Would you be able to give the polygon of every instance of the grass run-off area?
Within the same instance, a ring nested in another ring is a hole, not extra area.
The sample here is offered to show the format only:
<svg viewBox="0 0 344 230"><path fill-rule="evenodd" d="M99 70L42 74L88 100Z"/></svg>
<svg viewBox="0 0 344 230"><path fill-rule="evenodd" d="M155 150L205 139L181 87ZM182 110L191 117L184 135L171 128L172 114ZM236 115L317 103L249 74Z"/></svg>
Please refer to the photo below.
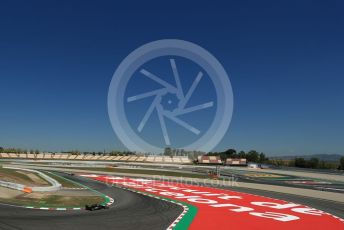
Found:
<svg viewBox="0 0 344 230"><path fill-rule="evenodd" d="M41 207L56 208L64 208L83 207L87 204L101 203L105 202L105 196L96 192L88 189L79 184L59 176L52 173L45 173L59 182L65 188L85 188L82 190L61 190L54 192L39 192L25 193L21 191L4 187L0 187L0 203L23 206ZM0 180L10 181L20 183L27 182L32 184L35 181L32 181L32 176L28 176L24 173L22 173L18 170L8 169L0 167Z"/></svg>
<svg viewBox="0 0 344 230"><path fill-rule="evenodd" d="M45 174L59 182L62 186L64 188L82 188L82 186L69 180L67 180L64 178L60 176L56 175L52 173L46 172L44 172Z"/></svg>
<svg viewBox="0 0 344 230"><path fill-rule="evenodd" d="M22 170L4 168L0 165L0 180L27 185L34 185L38 186L43 185L49 185L49 183L38 174L33 172L22 171Z"/></svg>
<svg viewBox="0 0 344 230"><path fill-rule="evenodd" d="M31 178L24 174L17 172L17 170L4 168L0 167L0 175L4 175L8 176L15 177L19 178L23 180L32 181Z"/></svg>

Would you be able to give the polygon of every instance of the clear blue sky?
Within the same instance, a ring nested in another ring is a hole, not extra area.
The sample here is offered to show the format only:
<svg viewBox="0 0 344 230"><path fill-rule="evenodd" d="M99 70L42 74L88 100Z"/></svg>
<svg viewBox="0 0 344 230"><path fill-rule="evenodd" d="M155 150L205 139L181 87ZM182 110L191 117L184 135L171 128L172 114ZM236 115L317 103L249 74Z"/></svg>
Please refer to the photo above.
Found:
<svg viewBox="0 0 344 230"><path fill-rule="evenodd" d="M221 150L231 147L241 150L257 149L271 155L309 154L314 153L344 153L344 125L344 5L343 1L230 1L202 3L198 1L160 1L154 2L142 1L123 3L113 1L5 1L0 2L0 146L30 148L55 151L77 149L88 151L107 149L125 149L112 131L107 112L107 92L114 71L124 57L134 49L148 42L160 39L173 38L191 41L205 48L218 58L229 73L234 93L234 113L230 129L216 149Z"/></svg>

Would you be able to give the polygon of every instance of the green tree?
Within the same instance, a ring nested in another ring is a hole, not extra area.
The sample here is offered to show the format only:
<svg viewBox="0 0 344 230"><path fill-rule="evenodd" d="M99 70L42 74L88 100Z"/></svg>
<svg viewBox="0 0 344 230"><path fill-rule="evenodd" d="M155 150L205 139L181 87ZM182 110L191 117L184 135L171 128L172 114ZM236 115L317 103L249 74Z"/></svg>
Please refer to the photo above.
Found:
<svg viewBox="0 0 344 230"><path fill-rule="evenodd" d="M303 158L295 158L295 167L299 167L304 168L306 167L306 160Z"/></svg>
<svg viewBox="0 0 344 230"><path fill-rule="evenodd" d="M265 155L264 153L260 153L259 156L259 162L262 163L269 161L268 160L268 159Z"/></svg>
<svg viewBox="0 0 344 230"><path fill-rule="evenodd" d="M339 163L339 169L344 170L344 157L343 155L340 159L340 163L339 161L340 165Z"/></svg>
<svg viewBox="0 0 344 230"><path fill-rule="evenodd" d="M166 147L164 150L164 154L162 155L167 156L172 156L172 148L170 147Z"/></svg>
<svg viewBox="0 0 344 230"><path fill-rule="evenodd" d="M258 162L259 160L259 153L257 151L253 150L252 150L248 152L247 155L247 161L254 162Z"/></svg>
<svg viewBox="0 0 344 230"><path fill-rule="evenodd" d="M238 153L238 157L241 158L246 158L246 153L244 151L241 151Z"/></svg>
<svg viewBox="0 0 344 230"><path fill-rule="evenodd" d="M234 149L228 149L224 152L225 154L228 158L231 157L232 157L232 155L236 154L236 150Z"/></svg>
<svg viewBox="0 0 344 230"><path fill-rule="evenodd" d="M295 159L291 159L293 160L288 160L286 164L286 166L292 167L296 167L295 164ZM280 165L285 165L283 163ZM281 162L283 162L282 159Z"/></svg>
<svg viewBox="0 0 344 230"><path fill-rule="evenodd" d="M81 152L78 150L74 150L70 152L72 156L73 155L81 155Z"/></svg>
<svg viewBox="0 0 344 230"><path fill-rule="evenodd" d="M318 168L319 166L319 159L314 157L312 158L307 162L307 166L310 168Z"/></svg>
<svg viewBox="0 0 344 230"><path fill-rule="evenodd" d="M226 151L222 152L219 154L222 161L224 161L228 158L233 158L236 153L236 150L234 149L227 149Z"/></svg>

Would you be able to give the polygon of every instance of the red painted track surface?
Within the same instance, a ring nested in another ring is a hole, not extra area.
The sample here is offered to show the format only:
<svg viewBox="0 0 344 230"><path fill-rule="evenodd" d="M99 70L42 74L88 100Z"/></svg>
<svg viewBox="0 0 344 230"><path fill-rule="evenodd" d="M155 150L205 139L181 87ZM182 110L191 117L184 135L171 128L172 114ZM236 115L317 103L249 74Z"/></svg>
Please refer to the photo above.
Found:
<svg viewBox="0 0 344 230"><path fill-rule="evenodd" d="M166 182L135 178L94 175L88 175L84 176L108 183L124 187L186 203L198 208L197 213L188 229L237 229L244 230L248 229L281 230L291 229L296 230L302 229L323 230L344 230L344 220L313 208L284 201L245 193L200 186L190 185L172 182Z"/></svg>

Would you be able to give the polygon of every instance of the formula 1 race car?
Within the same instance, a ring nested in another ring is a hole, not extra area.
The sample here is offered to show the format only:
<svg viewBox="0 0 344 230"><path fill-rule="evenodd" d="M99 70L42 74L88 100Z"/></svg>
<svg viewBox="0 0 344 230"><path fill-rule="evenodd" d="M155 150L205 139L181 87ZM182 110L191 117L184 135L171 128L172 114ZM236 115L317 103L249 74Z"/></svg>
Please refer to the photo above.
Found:
<svg viewBox="0 0 344 230"><path fill-rule="evenodd" d="M85 210L92 211L94 211L104 209L109 209L109 207L105 205L98 204L95 204L91 205L85 205Z"/></svg>

